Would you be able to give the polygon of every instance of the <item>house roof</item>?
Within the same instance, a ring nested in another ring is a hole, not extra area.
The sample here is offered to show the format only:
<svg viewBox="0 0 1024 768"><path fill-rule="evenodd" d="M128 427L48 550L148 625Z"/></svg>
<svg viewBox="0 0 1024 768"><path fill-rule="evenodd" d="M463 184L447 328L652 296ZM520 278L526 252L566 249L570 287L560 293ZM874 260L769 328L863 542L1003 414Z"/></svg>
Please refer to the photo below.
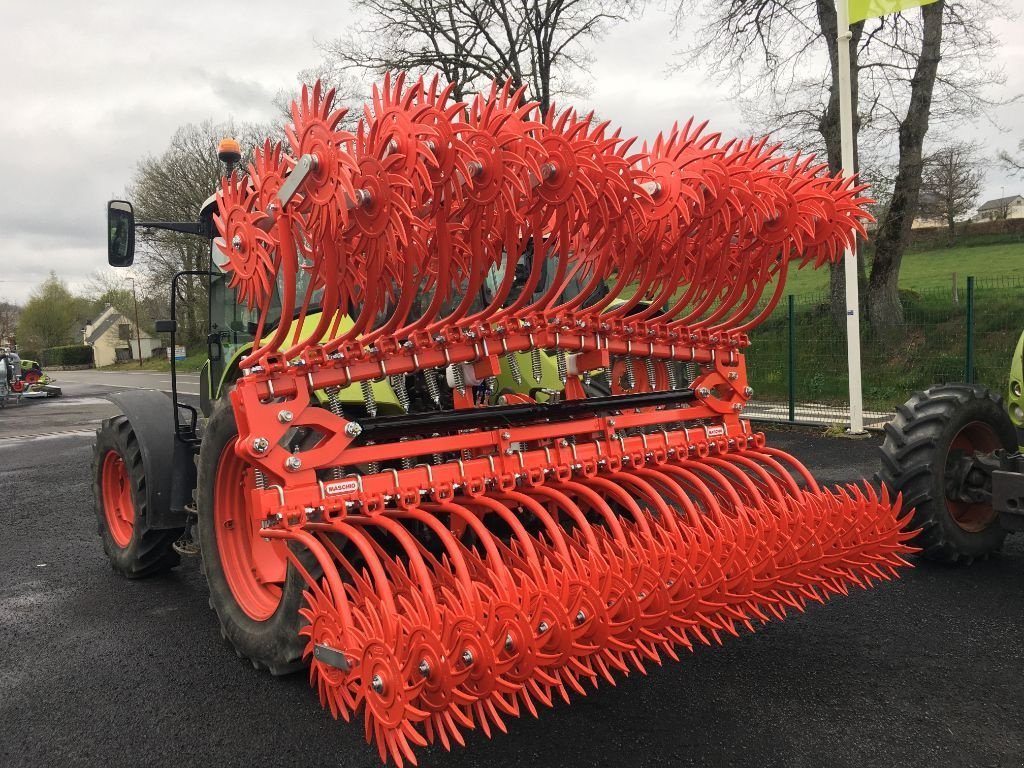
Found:
<svg viewBox="0 0 1024 768"><path fill-rule="evenodd" d="M1022 199L1022 195L1012 195L1010 196L998 198L987 201L977 208L980 211L1002 208Z"/></svg>
<svg viewBox="0 0 1024 768"><path fill-rule="evenodd" d="M138 333L130 319L111 306L107 306L101 314L87 326L89 330L84 336L84 343L94 344L112 327L116 324L127 324L131 326L133 337ZM147 339L151 338L148 333L142 332L140 336Z"/></svg>
<svg viewBox="0 0 1024 768"><path fill-rule="evenodd" d="M123 317L109 305L98 318L90 324L91 329L89 333L85 334L85 343L93 344L115 324Z"/></svg>

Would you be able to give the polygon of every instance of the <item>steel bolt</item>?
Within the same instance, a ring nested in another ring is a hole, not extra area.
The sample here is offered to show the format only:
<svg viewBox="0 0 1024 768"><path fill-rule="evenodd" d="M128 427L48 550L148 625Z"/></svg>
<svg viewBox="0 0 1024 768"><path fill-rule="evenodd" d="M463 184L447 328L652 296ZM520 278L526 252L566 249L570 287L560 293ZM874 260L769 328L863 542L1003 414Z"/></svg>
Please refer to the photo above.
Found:
<svg viewBox="0 0 1024 768"><path fill-rule="evenodd" d="M742 410L742 404L738 403L733 403L732 408L733 410L738 412L738 411Z"/></svg>
<svg viewBox="0 0 1024 768"><path fill-rule="evenodd" d="M423 658L418 666L418 670L423 677L429 677L431 670L430 666L427 660Z"/></svg>
<svg viewBox="0 0 1024 768"><path fill-rule="evenodd" d="M577 624L582 625L586 620L586 616L583 610L579 610L575 618Z"/></svg>
<svg viewBox="0 0 1024 768"><path fill-rule="evenodd" d="M345 434L349 437L357 437L363 432L361 425L357 422L353 421L347 423L345 427Z"/></svg>
<svg viewBox="0 0 1024 768"><path fill-rule="evenodd" d="M505 650L510 653L514 651L514 642L512 636L509 634L507 634L504 644Z"/></svg>
<svg viewBox="0 0 1024 768"><path fill-rule="evenodd" d="M614 427L616 423L614 419L609 418L607 422L608 426L610 427Z"/></svg>
<svg viewBox="0 0 1024 768"><path fill-rule="evenodd" d="M253 451L258 454L263 454L269 449L270 443L265 437L257 437L252 440L251 446Z"/></svg>
<svg viewBox="0 0 1024 768"><path fill-rule="evenodd" d="M474 661L473 655L469 649L465 649L461 657L463 662L467 666L471 666Z"/></svg>
<svg viewBox="0 0 1024 768"><path fill-rule="evenodd" d="M242 238L236 234L232 239L232 245L233 249L237 251L241 250L242 242Z"/></svg>
<svg viewBox="0 0 1024 768"><path fill-rule="evenodd" d="M278 418L279 422L284 423L290 423L294 417L293 413L289 410L283 410L278 413Z"/></svg>
<svg viewBox="0 0 1024 768"><path fill-rule="evenodd" d="M288 457L285 461L285 467L290 471L296 471L300 469L302 465L302 463L299 457L293 455Z"/></svg>
<svg viewBox="0 0 1024 768"><path fill-rule="evenodd" d="M743 392L746 397L748 397L752 396L754 391L752 387L748 386L744 388Z"/></svg>
<svg viewBox="0 0 1024 768"><path fill-rule="evenodd" d="M706 397L710 396L711 392L709 388L705 387L698 388L698 394L702 397Z"/></svg>
<svg viewBox="0 0 1024 768"><path fill-rule="evenodd" d="M543 634L547 632L550 628L546 621L541 621L538 627L538 633Z"/></svg>
<svg viewBox="0 0 1024 768"><path fill-rule="evenodd" d="M730 372L728 375L728 379L731 381L736 381L738 378L738 373L736 372Z"/></svg>
<svg viewBox="0 0 1024 768"><path fill-rule="evenodd" d="M500 437L504 440L508 440L512 437L511 436L510 432L506 431L505 431L500 434Z"/></svg>
<svg viewBox="0 0 1024 768"><path fill-rule="evenodd" d="M371 686L374 691L375 692L380 695L383 695L384 691L384 683L380 675L374 675L371 680Z"/></svg>

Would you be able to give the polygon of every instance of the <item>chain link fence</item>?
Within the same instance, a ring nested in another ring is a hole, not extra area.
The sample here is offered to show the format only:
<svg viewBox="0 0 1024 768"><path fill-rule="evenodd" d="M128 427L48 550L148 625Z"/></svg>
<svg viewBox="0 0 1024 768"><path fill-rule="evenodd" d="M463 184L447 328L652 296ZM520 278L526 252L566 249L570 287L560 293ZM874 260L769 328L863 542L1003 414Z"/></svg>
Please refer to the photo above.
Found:
<svg viewBox="0 0 1024 768"><path fill-rule="evenodd" d="M900 292L906 323L899 329L876 335L866 323L861 328L862 381L866 427L881 427L912 392L939 383L978 382L1002 394L1006 387L1011 358L1024 323L1024 277L967 279L964 286L932 290ZM769 318L751 333L751 346L747 352L748 374L755 394L744 415L781 422L825 425L848 424L848 374L845 323L832 316L827 295L786 296Z"/></svg>

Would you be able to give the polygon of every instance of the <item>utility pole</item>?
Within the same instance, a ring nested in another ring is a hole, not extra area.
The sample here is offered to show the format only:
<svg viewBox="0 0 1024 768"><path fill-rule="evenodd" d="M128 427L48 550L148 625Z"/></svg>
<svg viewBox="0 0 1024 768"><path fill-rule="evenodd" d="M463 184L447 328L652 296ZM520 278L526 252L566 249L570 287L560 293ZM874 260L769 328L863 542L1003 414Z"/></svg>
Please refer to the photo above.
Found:
<svg viewBox="0 0 1024 768"><path fill-rule="evenodd" d="M141 345L141 332L139 322L138 306L137 301L135 279L132 277L125 278L131 281L132 285L133 300L137 343L139 363L141 368L143 364Z"/></svg>

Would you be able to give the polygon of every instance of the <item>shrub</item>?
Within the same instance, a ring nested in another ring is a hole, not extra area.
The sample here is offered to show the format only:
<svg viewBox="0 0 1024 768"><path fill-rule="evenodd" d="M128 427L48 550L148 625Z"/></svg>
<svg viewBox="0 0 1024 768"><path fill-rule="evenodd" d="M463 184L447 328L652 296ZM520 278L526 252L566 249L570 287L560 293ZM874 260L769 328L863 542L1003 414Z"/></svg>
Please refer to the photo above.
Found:
<svg viewBox="0 0 1024 768"><path fill-rule="evenodd" d="M43 349L40 361L43 367L50 366L93 365L93 348L87 345L70 345Z"/></svg>

